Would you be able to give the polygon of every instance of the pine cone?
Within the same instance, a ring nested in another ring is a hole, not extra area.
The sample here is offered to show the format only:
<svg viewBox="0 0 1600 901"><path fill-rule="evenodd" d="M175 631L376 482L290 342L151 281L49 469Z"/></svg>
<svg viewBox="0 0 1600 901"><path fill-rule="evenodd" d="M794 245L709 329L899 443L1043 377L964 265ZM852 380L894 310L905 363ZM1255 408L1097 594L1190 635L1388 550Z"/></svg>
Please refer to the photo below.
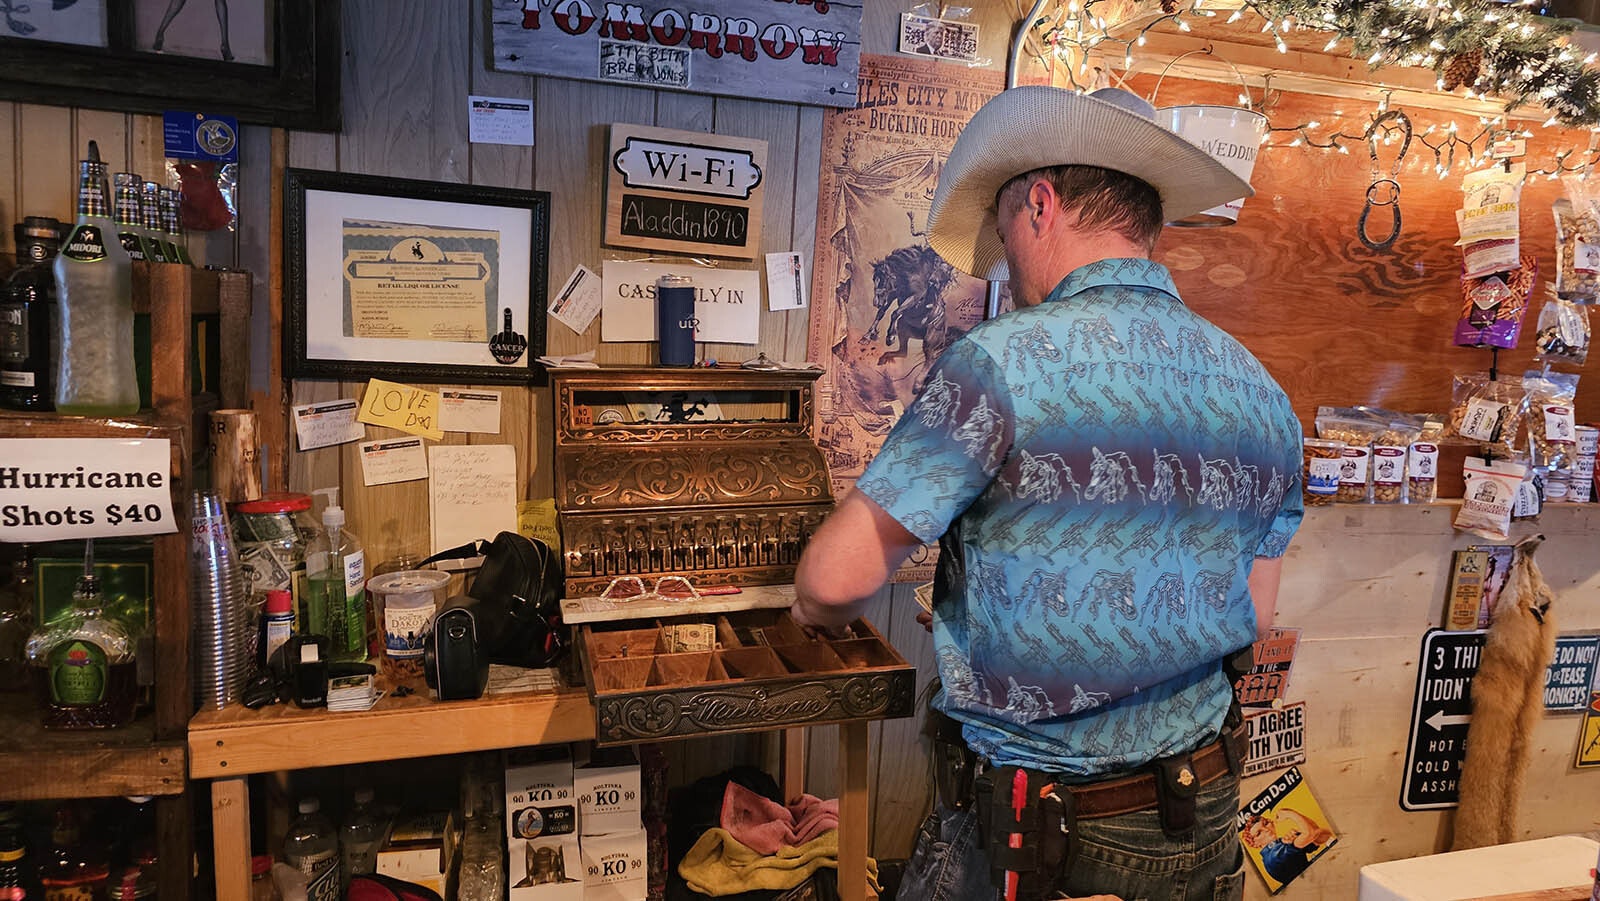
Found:
<svg viewBox="0 0 1600 901"><path fill-rule="evenodd" d="M1452 58L1447 65L1443 73L1444 88L1448 91L1464 85L1471 87L1479 78L1483 55L1482 49L1473 49L1462 53Z"/></svg>
<svg viewBox="0 0 1600 901"><path fill-rule="evenodd" d="M1161 0L1160 6L1164 14L1171 15L1177 11L1178 4L1178 0Z"/></svg>

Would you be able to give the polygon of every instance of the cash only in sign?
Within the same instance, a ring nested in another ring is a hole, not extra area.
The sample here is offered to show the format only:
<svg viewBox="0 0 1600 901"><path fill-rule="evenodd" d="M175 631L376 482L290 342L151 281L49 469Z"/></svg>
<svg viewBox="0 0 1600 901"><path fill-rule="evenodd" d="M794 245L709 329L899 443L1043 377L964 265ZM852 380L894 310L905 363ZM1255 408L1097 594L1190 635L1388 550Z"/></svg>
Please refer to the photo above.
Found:
<svg viewBox="0 0 1600 901"><path fill-rule="evenodd" d="M0 542L28 543L54 540L148 535L176 532L171 495L171 445L167 439L38 439L17 438L0 440Z"/></svg>

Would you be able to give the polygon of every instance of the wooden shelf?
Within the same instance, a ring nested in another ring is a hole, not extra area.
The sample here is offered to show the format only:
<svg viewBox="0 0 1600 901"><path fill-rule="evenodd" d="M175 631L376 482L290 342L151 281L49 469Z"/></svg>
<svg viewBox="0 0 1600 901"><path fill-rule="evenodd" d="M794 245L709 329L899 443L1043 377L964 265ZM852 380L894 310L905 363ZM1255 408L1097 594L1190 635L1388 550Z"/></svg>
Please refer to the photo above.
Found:
<svg viewBox="0 0 1600 901"><path fill-rule="evenodd" d="M145 410L137 414L112 419L61 415L51 412L32 413L8 411L0 411L0 435L9 437L46 438L166 438L180 443L184 438L180 424L163 418L152 410Z"/></svg>
<svg viewBox="0 0 1600 901"><path fill-rule="evenodd" d="M43 729L30 694L0 696L0 800L29 800L138 795L174 795L183 792L186 776L186 748L181 740L156 741L153 717L145 716L124 728L100 731L52 731Z"/></svg>
<svg viewBox="0 0 1600 901"><path fill-rule="evenodd" d="M197 779L235 777L247 774L469 752L592 739L595 735L595 711L584 689L567 689L557 691L494 695L472 701L438 702L420 692L401 699L386 695L372 711L331 713L323 709L301 709L285 702L258 710L235 706L219 711L203 711L191 720L188 731L190 776Z"/></svg>

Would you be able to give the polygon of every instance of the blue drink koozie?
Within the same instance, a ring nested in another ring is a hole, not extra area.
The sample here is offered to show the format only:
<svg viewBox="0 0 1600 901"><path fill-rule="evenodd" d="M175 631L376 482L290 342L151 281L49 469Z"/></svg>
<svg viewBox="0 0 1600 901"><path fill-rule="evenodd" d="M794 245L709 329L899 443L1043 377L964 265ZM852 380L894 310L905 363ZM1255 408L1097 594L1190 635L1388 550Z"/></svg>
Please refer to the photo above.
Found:
<svg viewBox="0 0 1600 901"><path fill-rule="evenodd" d="M693 366L695 359L695 329L698 324L695 314L695 290L692 279L685 276L666 275L658 279L656 297L658 348L658 363L662 366Z"/></svg>

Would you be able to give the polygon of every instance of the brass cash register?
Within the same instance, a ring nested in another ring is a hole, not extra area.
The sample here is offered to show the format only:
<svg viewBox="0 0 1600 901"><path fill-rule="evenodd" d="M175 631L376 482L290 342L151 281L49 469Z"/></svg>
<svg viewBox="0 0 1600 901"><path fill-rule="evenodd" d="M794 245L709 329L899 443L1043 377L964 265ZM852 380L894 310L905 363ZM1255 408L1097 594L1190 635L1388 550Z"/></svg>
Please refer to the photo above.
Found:
<svg viewBox="0 0 1600 901"><path fill-rule="evenodd" d="M552 371L555 400L555 495L565 557L564 619L579 629L579 648L597 715L597 740L609 744L840 721L911 715L914 690L914 670L865 619L856 621L846 639L813 640L788 617L795 566L805 543L833 506L826 463L812 436L815 372L708 369L607 368Z"/></svg>

